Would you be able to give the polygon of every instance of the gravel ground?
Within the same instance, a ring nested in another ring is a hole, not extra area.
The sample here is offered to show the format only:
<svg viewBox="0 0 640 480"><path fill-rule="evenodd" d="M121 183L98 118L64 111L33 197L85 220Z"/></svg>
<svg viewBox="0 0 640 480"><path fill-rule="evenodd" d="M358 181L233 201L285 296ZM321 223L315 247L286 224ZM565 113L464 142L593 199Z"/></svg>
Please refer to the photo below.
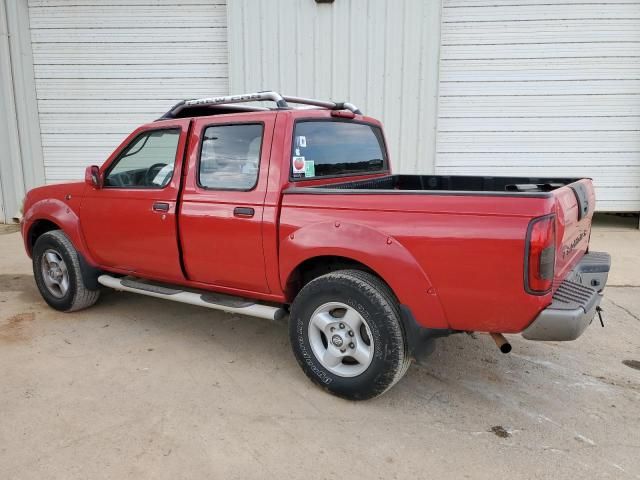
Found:
<svg viewBox="0 0 640 480"><path fill-rule="evenodd" d="M424 365L413 365L404 379L383 397L367 402L353 403L332 397L312 385L299 369L288 346L286 326L126 293L106 291L95 308L72 314L61 314L47 307L36 290L29 264L18 233L0 234L0 479L50 479L339 478L509 478L513 479L640 478L640 294L640 232L604 223L592 233L593 246L613 253L614 271L605 297L606 329L594 323L578 341L565 343L536 343L512 335L513 353L503 356L487 335L456 335L439 341L437 349Z"/></svg>

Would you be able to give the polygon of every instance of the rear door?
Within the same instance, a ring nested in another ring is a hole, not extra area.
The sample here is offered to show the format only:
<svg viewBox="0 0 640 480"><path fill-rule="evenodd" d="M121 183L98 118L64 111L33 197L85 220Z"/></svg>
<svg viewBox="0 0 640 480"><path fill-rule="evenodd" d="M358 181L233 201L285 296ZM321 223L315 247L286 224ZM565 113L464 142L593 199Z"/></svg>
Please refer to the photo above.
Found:
<svg viewBox="0 0 640 480"><path fill-rule="evenodd" d="M182 198L179 225L185 270L190 280L210 285L254 292L269 293L265 272L262 223L269 168L270 152L275 120L274 113L252 113L249 117L245 114L198 118L194 122L188 171Z"/></svg>
<svg viewBox="0 0 640 480"><path fill-rule="evenodd" d="M80 213L82 229L88 249L94 258L103 266L138 275L171 281L184 279L180 265L177 241L176 207L180 183L181 171L190 120L176 120L152 124L135 131L100 169L104 186L98 189L87 186Z"/></svg>

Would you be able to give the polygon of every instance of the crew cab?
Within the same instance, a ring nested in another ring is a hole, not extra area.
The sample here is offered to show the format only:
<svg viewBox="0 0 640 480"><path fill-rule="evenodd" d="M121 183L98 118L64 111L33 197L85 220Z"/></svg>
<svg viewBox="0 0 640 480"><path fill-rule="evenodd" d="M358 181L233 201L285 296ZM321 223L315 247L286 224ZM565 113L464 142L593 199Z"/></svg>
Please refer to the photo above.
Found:
<svg viewBox="0 0 640 480"><path fill-rule="evenodd" d="M102 166L88 166L84 182L50 185L30 190L25 200L22 232L27 253L32 257L35 282L48 305L67 313L94 305L104 287L253 316L288 322L292 351L307 376L330 392L349 399L367 399L382 394L403 376L412 359L424 357L432 348L435 338L461 332L489 332L505 353L511 348L503 334L521 334L525 339L559 341L577 339L597 314L610 267L610 255L588 250L595 199L591 179L393 174L381 122L364 115L352 104L282 96L272 91L253 94L182 101L157 120L140 127L128 136ZM255 102L276 102L274 107L255 107Z"/></svg>

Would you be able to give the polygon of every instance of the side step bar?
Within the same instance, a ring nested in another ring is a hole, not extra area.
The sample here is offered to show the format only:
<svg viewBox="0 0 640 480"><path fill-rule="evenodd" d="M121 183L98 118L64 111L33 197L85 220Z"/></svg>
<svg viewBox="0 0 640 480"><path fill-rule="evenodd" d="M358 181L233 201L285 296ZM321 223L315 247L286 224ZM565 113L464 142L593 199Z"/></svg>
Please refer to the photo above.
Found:
<svg viewBox="0 0 640 480"><path fill-rule="evenodd" d="M256 303L251 300L205 291L200 292L184 290L177 286L160 284L130 277L119 278L104 274L97 279L100 284L117 290L131 292L149 296L218 310L276 321L283 319L287 314L285 309L277 307Z"/></svg>

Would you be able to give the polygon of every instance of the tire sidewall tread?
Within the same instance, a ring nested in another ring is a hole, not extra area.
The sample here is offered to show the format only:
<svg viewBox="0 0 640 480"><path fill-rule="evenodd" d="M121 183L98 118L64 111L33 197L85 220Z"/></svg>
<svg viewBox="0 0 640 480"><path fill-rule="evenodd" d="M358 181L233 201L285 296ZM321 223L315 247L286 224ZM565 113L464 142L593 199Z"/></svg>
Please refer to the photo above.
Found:
<svg viewBox="0 0 640 480"><path fill-rule="evenodd" d="M60 311L69 312L77 311L91 306L99 299L100 290L89 290L84 283L77 251L65 233L60 230L55 230L44 233L36 240L33 250L33 271L37 287L46 302L53 308ZM69 276L69 289L64 297L58 298L52 295L48 290L42 277L42 253L48 249L52 249L59 253L65 262Z"/></svg>
<svg viewBox="0 0 640 480"><path fill-rule="evenodd" d="M341 397L355 400L368 399L381 395L394 385L405 373L410 361L407 352L405 336L401 324L398 303L388 286L377 277L367 272L356 270L340 270L316 278L303 287L292 304L290 322L290 339L295 356L306 375L315 383L332 393ZM339 301L352 307L366 320L374 341L374 358L366 371L355 377L339 377L322 366L311 349L308 337L308 327L311 316L317 307L330 301Z"/></svg>

